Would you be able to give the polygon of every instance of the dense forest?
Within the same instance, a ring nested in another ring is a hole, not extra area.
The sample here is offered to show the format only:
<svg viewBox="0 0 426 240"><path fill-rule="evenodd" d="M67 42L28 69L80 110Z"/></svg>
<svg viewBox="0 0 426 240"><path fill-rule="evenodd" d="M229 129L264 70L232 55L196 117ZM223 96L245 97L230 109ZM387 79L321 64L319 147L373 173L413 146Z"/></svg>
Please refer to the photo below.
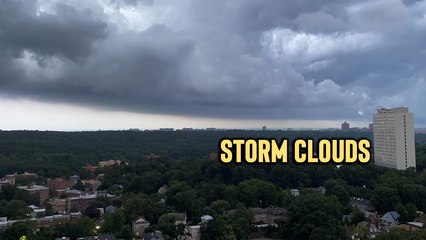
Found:
<svg viewBox="0 0 426 240"><path fill-rule="evenodd" d="M53 177L70 171L78 172L83 164L89 163L96 164L99 160L118 159L134 163L146 160L147 156L153 154L159 156L163 159L180 160L207 159L210 153L218 151L218 141L223 138L269 138L280 139L285 138L290 141L296 138L311 138L315 139L324 138L367 138L372 140L372 132L312 131L255 131L230 130L226 131L109 131L87 132L61 132L39 131L0 131L0 175L14 172L32 171L37 172L42 171L45 176ZM416 134L416 144L426 144L426 134ZM421 170L426 166L426 162L421 159L416 159Z"/></svg>
<svg viewBox="0 0 426 240"><path fill-rule="evenodd" d="M239 137L289 139L300 138L371 138L371 132L314 131L201 131L187 132L181 131L167 132L155 131L133 132L129 131L93 132L38 132L34 131L0 132L0 174L15 172L36 171L42 180L48 177L78 175L82 178L92 178L103 173L101 189L120 197L119 199L99 199L93 204L93 208L106 206L112 204L120 209L102 221L101 231L126 239L131 238L131 222L142 216L152 223L152 229L162 230L170 240L181 234L178 228L168 232L172 221L164 213L177 212L187 212L189 222L198 223L202 215L209 214L215 218L203 230L203 239L246 239L255 231L250 222L252 213L248 208L275 206L282 207L288 210L289 221L263 232L262 236L278 237L282 239L347 239L360 229L355 227L360 220L358 212L349 206L349 198L353 196L370 199L380 213L396 209L407 222L414 219L417 210L426 212L426 154L425 135L416 134L418 170L397 171L378 167L373 164L336 166L332 164L319 166L288 164L278 164L273 166L222 164L215 160L209 160L209 153L217 151L219 140L224 137ZM84 217L73 224L43 228L33 234L31 223L23 222L14 227L33 235L31 239L52 239L66 234L74 238L91 232L99 217L86 212ZM26 214L12 211L34 200L21 197L12 187L1 190L0 213L17 219ZM109 159L120 159L130 164L96 170L92 173L84 172L81 167L85 164ZM407 239L417 239L426 235L423 231L411 234L398 231L393 231L382 236L392 237L403 236ZM10 228L3 233L4 239L13 239L15 229ZM301 195L296 198L289 193L292 188L301 189ZM352 222L342 222L342 216L353 213ZM327 190L324 195L312 189L323 185ZM167 193L158 193L158 189L165 185L169 186ZM225 214L234 208L233 214Z"/></svg>
<svg viewBox="0 0 426 240"><path fill-rule="evenodd" d="M14 172L43 170L48 174L54 174L55 169L64 169L76 171L84 164L89 163L96 164L99 160L118 159L135 163L146 159L147 155L154 154L159 156L163 159L181 160L200 159L206 159L210 153L218 150L218 141L224 137L261 138L272 138L279 139L286 138L290 140L296 138L318 138L325 137L332 138L341 137L360 138L364 137L371 138L372 133L366 132L315 131L252 131L230 130L228 131L110 131L88 132L60 132L38 131L0 131L0 174ZM426 137L418 135L419 140L426 143Z"/></svg>

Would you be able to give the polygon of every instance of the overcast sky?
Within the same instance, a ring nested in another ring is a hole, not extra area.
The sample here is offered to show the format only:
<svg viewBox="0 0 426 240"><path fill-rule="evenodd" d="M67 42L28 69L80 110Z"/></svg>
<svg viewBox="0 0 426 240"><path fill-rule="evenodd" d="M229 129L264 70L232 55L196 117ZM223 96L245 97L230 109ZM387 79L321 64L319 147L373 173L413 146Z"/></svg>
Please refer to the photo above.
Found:
<svg viewBox="0 0 426 240"><path fill-rule="evenodd" d="M40 129L67 130L177 127L260 127L265 124L270 127L336 127L344 120L363 127L372 120L372 115L378 107L407 106L414 112L416 127L426 127L426 1L400 0L191 0L1 0L0 8L0 129Z"/></svg>

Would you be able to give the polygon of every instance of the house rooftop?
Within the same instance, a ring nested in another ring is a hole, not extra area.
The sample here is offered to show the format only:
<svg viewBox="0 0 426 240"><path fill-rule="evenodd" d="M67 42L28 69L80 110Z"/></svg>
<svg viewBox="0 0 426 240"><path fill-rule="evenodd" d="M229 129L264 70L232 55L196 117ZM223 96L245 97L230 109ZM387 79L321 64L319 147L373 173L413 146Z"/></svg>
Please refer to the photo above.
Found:
<svg viewBox="0 0 426 240"><path fill-rule="evenodd" d="M96 236L82 237L81 237L76 240L116 240L116 237L113 235L104 235L100 236Z"/></svg>
<svg viewBox="0 0 426 240"><path fill-rule="evenodd" d="M182 221L186 220L187 216L186 213L172 213L176 221Z"/></svg>
<svg viewBox="0 0 426 240"><path fill-rule="evenodd" d="M395 211L392 211L385 213L388 214L395 220L397 220L398 219L400 215Z"/></svg>
<svg viewBox="0 0 426 240"><path fill-rule="evenodd" d="M45 190L49 190L48 189L46 186L36 185L30 185L26 186L18 186L17 188L24 190L31 191Z"/></svg>

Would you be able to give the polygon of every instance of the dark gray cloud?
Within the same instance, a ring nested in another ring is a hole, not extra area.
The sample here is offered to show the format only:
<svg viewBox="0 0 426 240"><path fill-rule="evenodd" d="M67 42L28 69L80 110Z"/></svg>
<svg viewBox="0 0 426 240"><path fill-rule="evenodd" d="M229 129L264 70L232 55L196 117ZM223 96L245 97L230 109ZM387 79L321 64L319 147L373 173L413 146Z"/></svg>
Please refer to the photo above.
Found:
<svg viewBox="0 0 426 240"><path fill-rule="evenodd" d="M426 25L426 1L379 0L369 1L307 1L240 0L226 1L208 0L154 1L120 0L89 2L75 0L15 1L8 0L0 7L0 91L3 95L26 97L47 101L58 101L111 109L140 112L146 112L213 117L293 119L347 119L370 120L375 107L405 105L416 111L416 117L422 121L426 119L426 112L420 108L426 100L422 92L426 91L424 76Z"/></svg>
<svg viewBox="0 0 426 240"><path fill-rule="evenodd" d="M106 28L107 24L97 19L89 9L81 12L67 5L57 3L55 9L56 13L54 15L40 12L36 1L32 0L5 0L1 2L0 15L0 42L4 54L20 55L23 50L31 50L41 58L56 55L72 59L89 56L93 41L107 37Z"/></svg>

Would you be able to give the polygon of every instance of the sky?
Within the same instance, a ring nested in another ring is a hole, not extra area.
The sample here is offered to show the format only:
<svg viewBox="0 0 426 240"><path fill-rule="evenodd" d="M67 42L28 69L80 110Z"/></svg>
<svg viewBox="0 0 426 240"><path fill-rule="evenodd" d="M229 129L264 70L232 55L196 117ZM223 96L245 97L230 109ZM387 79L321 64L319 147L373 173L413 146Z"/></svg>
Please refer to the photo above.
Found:
<svg viewBox="0 0 426 240"><path fill-rule="evenodd" d="M173 127L260 128L265 125L271 128L338 128L342 121L349 121L353 126L366 127L377 108L407 106L414 114L416 127L426 127L426 67L426 0L202 0L2 0L0 9L0 129L82 130Z"/></svg>

